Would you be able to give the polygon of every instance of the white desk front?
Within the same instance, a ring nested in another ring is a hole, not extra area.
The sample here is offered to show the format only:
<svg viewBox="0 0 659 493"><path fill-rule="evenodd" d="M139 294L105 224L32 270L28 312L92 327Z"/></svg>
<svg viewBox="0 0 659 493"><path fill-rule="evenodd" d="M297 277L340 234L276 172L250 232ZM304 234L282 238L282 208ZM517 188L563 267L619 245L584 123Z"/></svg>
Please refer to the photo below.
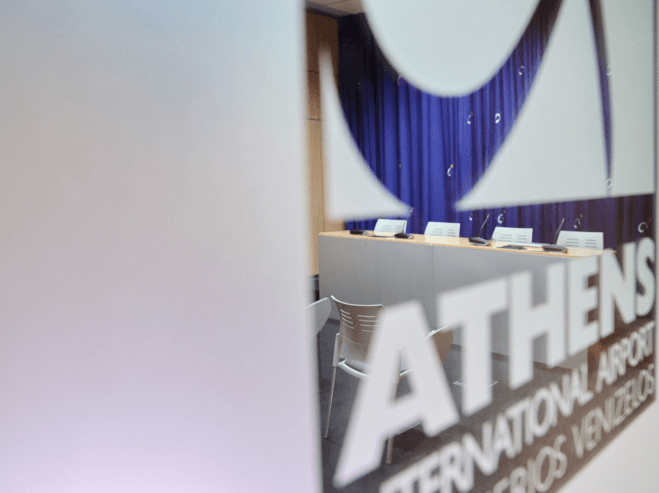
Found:
<svg viewBox="0 0 659 493"><path fill-rule="evenodd" d="M520 250L500 249L507 243L494 241L487 247L476 246L469 243L468 239L418 235L414 235L412 239L376 238L369 232L365 235L350 235L348 231L320 233L318 240L320 297L327 297L332 295L344 302L359 304L381 304L388 306L411 300L418 300L422 303L430 328L437 328L437 294L523 271L531 271L533 276L533 299L536 304L544 301L546 281L545 276L546 268L552 263L601 254L599 250L569 248L567 253L545 253L540 246ZM507 355L507 314L493 320L493 352ZM537 361L543 360L544 346L536 344ZM331 318L338 319L338 313L333 303ZM460 344L459 330L453 342Z"/></svg>

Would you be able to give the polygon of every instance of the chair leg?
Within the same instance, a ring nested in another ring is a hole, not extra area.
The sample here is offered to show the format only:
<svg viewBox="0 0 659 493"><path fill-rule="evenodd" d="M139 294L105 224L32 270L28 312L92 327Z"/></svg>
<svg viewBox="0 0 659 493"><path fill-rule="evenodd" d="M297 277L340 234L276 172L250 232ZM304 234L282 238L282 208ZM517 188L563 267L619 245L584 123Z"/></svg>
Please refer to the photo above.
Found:
<svg viewBox="0 0 659 493"><path fill-rule="evenodd" d="M318 333L316 336L317 356L317 371L318 391L320 394L320 385L322 380L321 363L320 339L319 334Z"/></svg>
<svg viewBox="0 0 659 493"><path fill-rule="evenodd" d="M331 412L335 382L337 367L335 366L334 365L331 386L330 399L329 404L327 421L326 430L323 438L327 438L329 433L329 428L330 422Z"/></svg>
<svg viewBox="0 0 659 493"><path fill-rule="evenodd" d="M393 449L393 436L390 436L387 443L387 450L386 463L391 465L392 461Z"/></svg>

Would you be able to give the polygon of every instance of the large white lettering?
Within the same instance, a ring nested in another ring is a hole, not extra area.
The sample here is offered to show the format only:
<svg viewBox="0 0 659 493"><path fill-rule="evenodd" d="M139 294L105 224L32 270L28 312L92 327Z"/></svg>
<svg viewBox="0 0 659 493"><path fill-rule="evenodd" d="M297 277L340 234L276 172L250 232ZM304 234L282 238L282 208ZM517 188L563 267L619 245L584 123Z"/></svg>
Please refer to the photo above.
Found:
<svg viewBox="0 0 659 493"><path fill-rule="evenodd" d="M498 279L473 286L457 290L444 294L440 299L438 304L439 314L438 318L442 325L448 325L462 328L462 335L464 339L464 346L462 356L462 374L465 385L465 389L462 406L463 412L467 415L471 415L489 404L492 399L491 383L492 379L491 350L491 316L507 308L507 289L505 279Z"/></svg>
<svg viewBox="0 0 659 493"><path fill-rule="evenodd" d="M568 314L569 324L568 345L569 355L573 355L587 348L598 341L598 323L595 321L587 323L588 312L597 307L597 287L588 287L588 278L598 273L597 257L589 257L582 259L569 261L568 274L569 304Z"/></svg>
<svg viewBox="0 0 659 493"><path fill-rule="evenodd" d="M608 252L602 256L601 270L596 256L551 265L547 268L545 301L533 307L531 273L525 272L441 294L438 298L438 318L442 324L462 329L462 374L465 385L462 406L464 414L471 415L492 403L491 318L498 313L509 311L510 387L517 388L533 379L533 341L544 334L547 338L547 362L556 366L569 356L584 350L615 329L613 317L616 305L624 322L630 323L652 310L656 290L654 273L649 264L655 260L653 239L644 238L637 245L625 244L622 251L623 269L618 268L616 256ZM459 417L444 371L433 344L427 338L428 328L419 302L409 302L392 308L382 317L379 329L374 335L369 356L372 377L360 385L334 480L336 487L342 487L379 466L384 444L388 438L420 421L426 434L433 436L457 422ZM452 484L463 490L471 488L469 475L474 463L487 475L495 468L501 452L512 458L521 451L522 441L530 446L536 436L543 436L556 422L558 413L569 417L576 401L582 406L594 397L588 388L587 367L583 365L562 379L562 389L555 383L512 406L494 422L484 426L481 446L470 436L465 438L464 449L471 455L470 463L461 464L459 447L443 448L441 476L436 477L431 468L429 483L444 492ZM633 367L651 352L654 321L601 352L596 388L599 392L605 383L609 385L625 372L626 362ZM398 399L393 398L396 372L400 370L401 353L409 362L412 393ZM387 484L393 487L415 475L406 471ZM599 307L603 329L596 320L588 321L589 312ZM599 273L601 297L597 287L588 285L589 278Z"/></svg>
<svg viewBox="0 0 659 493"><path fill-rule="evenodd" d="M635 243L623 244L622 256L624 273L621 271L615 255L612 251L603 251L601 257L600 277L601 281L600 286L600 337L606 337L614 332L614 300L624 323L630 323L636 319L635 306L636 282L634 259L635 255Z"/></svg>
<svg viewBox="0 0 659 493"><path fill-rule="evenodd" d="M639 316L644 316L648 314L654 305L655 297L655 279L652 271L647 262L650 261L655 262L655 244L653 240L649 238L644 238L638 242L636 261L637 278L644 294L637 294L636 303L636 314Z"/></svg>
<svg viewBox="0 0 659 493"><path fill-rule="evenodd" d="M549 366L553 366L563 361L566 357L565 342L565 266L562 262L550 266L547 271L546 303L532 307L532 280L531 273L526 272L510 277L510 317L509 340L510 359L509 384L513 390L533 379L533 341L542 334L547 334L547 361Z"/></svg>

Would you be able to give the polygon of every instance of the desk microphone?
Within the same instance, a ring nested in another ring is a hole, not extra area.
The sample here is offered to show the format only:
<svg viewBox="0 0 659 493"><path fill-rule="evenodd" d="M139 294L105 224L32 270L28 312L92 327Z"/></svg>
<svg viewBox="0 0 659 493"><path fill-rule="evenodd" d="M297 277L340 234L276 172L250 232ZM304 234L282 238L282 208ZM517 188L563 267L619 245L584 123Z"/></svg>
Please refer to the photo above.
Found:
<svg viewBox="0 0 659 493"><path fill-rule="evenodd" d="M556 243L558 238L559 233L565 221L565 216L559 225L554 237L554 242L550 245L543 245L543 250L551 252L564 253L567 251L567 247L557 245Z"/></svg>
<svg viewBox="0 0 659 493"><path fill-rule="evenodd" d="M490 217L490 213L488 213L481 227L479 232L479 236L469 238L469 242L473 244L481 246L485 246L489 245L490 242L487 240L482 238L481 236L487 221Z"/></svg>
<svg viewBox="0 0 659 493"><path fill-rule="evenodd" d="M409 239L413 236L402 231L400 232L395 234L394 237L400 239ZM409 218L409 217L413 211L414 208L412 206L410 209L407 217Z"/></svg>
<svg viewBox="0 0 659 493"><path fill-rule="evenodd" d="M350 232L351 235L362 235L366 232L365 231L361 229L355 228L356 229L351 229Z"/></svg>

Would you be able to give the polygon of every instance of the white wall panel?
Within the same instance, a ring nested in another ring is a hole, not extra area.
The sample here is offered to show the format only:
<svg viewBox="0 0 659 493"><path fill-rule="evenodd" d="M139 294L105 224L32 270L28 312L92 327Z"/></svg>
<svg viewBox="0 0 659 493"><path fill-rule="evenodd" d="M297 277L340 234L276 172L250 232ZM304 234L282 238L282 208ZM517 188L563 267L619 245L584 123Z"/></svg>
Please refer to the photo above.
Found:
<svg viewBox="0 0 659 493"><path fill-rule="evenodd" d="M304 155L304 79L303 10L299 2L126 2L53 1L39 4L11 0L0 5L0 67L0 301L0 491L121 492L313 491L318 484L311 355L302 308L307 303L306 274Z"/></svg>

